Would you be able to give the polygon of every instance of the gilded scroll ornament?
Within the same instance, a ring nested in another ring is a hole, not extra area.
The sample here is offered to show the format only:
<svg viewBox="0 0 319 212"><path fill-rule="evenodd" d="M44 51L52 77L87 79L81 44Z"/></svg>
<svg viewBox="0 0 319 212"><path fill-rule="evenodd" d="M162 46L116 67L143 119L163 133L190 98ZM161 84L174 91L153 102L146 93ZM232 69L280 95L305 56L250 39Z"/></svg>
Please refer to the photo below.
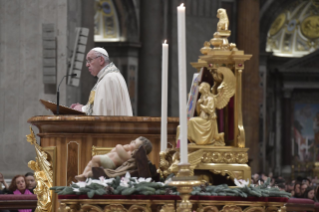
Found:
<svg viewBox="0 0 319 212"><path fill-rule="evenodd" d="M237 163L244 164L248 162L248 157L247 153L226 152L205 152L202 157L202 162L205 163Z"/></svg>
<svg viewBox="0 0 319 212"><path fill-rule="evenodd" d="M175 212L175 208L174 204L166 204L164 205L163 205L160 211L161 212Z"/></svg>
<svg viewBox="0 0 319 212"><path fill-rule="evenodd" d="M218 208L215 206L201 206L203 207L199 207L196 212L219 212Z"/></svg>
<svg viewBox="0 0 319 212"><path fill-rule="evenodd" d="M103 212L102 208L98 206L94 205L86 204L82 205L81 206L81 212L83 211L84 212Z"/></svg>
<svg viewBox="0 0 319 212"><path fill-rule="evenodd" d="M241 207L240 207L236 205L225 205L221 211L219 212L242 212L242 211Z"/></svg>
<svg viewBox="0 0 319 212"><path fill-rule="evenodd" d="M247 207L249 208L245 208L243 212L265 212L265 209L261 207Z"/></svg>
<svg viewBox="0 0 319 212"><path fill-rule="evenodd" d="M175 158L177 157L177 154L174 158L174 154L176 154L176 149L169 149L169 148L164 151L160 152L160 160L159 169L157 171L163 179L164 178L165 178L171 173L169 169L168 169L172 163L174 159Z"/></svg>
<svg viewBox="0 0 319 212"><path fill-rule="evenodd" d="M133 205L129 208L128 212L151 212L151 210L149 206L145 205Z"/></svg>
<svg viewBox="0 0 319 212"><path fill-rule="evenodd" d="M267 207L265 211L268 212L277 212L280 208L281 207L269 206L271 207Z"/></svg>
<svg viewBox="0 0 319 212"><path fill-rule="evenodd" d="M34 188L34 192L37 196L38 200L36 211L36 212L49 211L53 210L52 209L52 191L50 191L50 187L54 186L53 185L53 168L52 163L46 152L42 150L42 148L37 144L35 135L31 127L30 128L31 134L27 135L27 141L33 145L35 146L36 154L37 154L36 161L29 161L28 165L34 172L34 176L37 183L37 185L35 189Z"/></svg>
<svg viewBox="0 0 319 212"><path fill-rule="evenodd" d="M104 207L104 212L126 212L129 210L125 209L125 207L123 205L119 204L111 204L113 205L108 205Z"/></svg>
<svg viewBox="0 0 319 212"><path fill-rule="evenodd" d="M68 206L64 203L60 203L60 208L59 206L58 212L70 212L70 207Z"/></svg>

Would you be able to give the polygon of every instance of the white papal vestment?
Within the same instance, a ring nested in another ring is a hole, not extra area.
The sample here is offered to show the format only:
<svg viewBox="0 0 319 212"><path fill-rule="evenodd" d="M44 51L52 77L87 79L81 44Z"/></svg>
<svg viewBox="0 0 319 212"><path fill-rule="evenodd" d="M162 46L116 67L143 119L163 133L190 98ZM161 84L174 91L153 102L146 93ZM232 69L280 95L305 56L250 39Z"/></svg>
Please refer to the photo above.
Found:
<svg viewBox="0 0 319 212"><path fill-rule="evenodd" d="M82 107L82 111L89 115L94 115L117 116L132 116L132 108L127 86L125 81L121 73L113 63L110 63L101 70L97 75L98 79L97 83L94 86L91 91L88 103Z"/></svg>

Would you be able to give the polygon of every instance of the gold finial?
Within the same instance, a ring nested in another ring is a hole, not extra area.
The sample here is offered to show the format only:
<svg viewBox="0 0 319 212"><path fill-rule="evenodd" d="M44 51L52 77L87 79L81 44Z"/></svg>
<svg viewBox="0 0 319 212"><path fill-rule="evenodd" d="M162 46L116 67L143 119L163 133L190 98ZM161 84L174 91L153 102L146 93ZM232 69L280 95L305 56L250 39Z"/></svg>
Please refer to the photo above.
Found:
<svg viewBox="0 0 319 212"><path fill-rule="evenodd" d="M207 53L209 52L213 49L210 47L210 43L207 41L205 41L202 48L200 50L201 53L205 55L209 54Z"/></svg>
<svg viewBox="0 0 319 212"><path fill-rule="evenodd" d="M228 37L231 35L231 31L228 30L229 26L229 22L226 10L221 8L217 10L217 17L219 18L219 22L217 24L217 32L214 34L214 38L210 40L211 44L214 46L214 50L229 50L229 46Z"/></svg>

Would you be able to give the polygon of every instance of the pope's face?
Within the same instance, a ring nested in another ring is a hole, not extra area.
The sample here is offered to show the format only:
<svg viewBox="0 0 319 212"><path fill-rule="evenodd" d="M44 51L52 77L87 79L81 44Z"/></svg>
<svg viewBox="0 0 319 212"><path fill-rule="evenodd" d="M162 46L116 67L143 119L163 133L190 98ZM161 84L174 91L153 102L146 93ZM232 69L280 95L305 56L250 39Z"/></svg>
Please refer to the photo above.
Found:
<svg viewBox="0 0 319 212"><path fill-rule="evenodd" d="M101 56L98 56L95 51L91 51L87 54L86 58L87 62L86 63L87 68L88 66L89 71L93 76L97 76L100 71L102 68L104 64L104 61Z"/></svg>

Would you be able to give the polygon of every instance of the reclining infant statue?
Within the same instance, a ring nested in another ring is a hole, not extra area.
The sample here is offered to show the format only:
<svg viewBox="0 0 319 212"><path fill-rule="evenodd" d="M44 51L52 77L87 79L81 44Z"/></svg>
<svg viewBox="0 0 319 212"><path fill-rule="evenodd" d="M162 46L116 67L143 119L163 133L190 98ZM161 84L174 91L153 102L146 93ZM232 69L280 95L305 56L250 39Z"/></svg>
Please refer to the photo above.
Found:
<svg viewBox="0 0 319 212"><path fill-rule="evenodd" d="M134 154L142 145L144 149L147 156L152 150L152 143L146 138L142 136L140 136L128 144L124 145L119 144L114 147L109 153L102 155L95 155L87 165L82 174L80 175L75 176L75 178L79 181L84 181L88 178L89 178L93 177L92 168L95 167L102 167L105 169L110 169L114 170L122 165L126 162L131 159Z"/></svg>

